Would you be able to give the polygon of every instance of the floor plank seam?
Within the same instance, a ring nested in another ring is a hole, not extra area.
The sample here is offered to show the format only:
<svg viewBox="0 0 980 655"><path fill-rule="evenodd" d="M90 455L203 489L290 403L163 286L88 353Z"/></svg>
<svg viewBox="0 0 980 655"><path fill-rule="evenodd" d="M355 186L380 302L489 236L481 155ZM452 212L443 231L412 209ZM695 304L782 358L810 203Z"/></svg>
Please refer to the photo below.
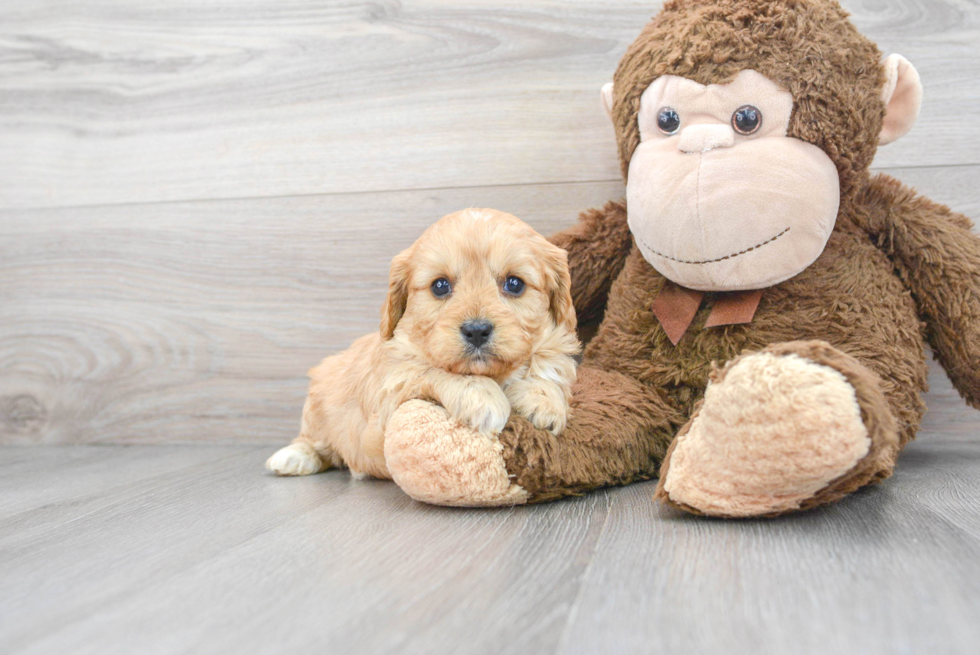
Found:
<svg viewBox="0 0 980 655"><path fill-rule="evenodd" d="M583 570L577 585L578 589L570 607L566 621L552 655L557 655L564 651L566 643L570 636L571 630L576 622L578 610L582 603L582 598L586 587L585 583L594 566L595 556L606 532L612 512L613 500L610 495L610 489L602 490L602 496L606 505L604 518L597 538L590 555L589 561Z"/></svg>
<svg viewBox="0 0 980 655"><path fill-rule="evenodd" d="M5 214L40 211L50 211L75 209L86 210L106 208L144 207L180 204L222 202L269 201L302 198L326 198L352 196L369 194L373 195L407 193L421 193L447 191L462 191L474 189L493 189L567 186L621 183L623 179L617 177L604 179L536 181L514 183L499 183L422 187L411 187L371 190L334 191L323 193L303 193L242 196L191 197L145 202L126 201L115 203L88 203L65 205L36 205L20 207L0 207L0 220ZM874 174L887 171L918 170L932 170L980 167L980 162L967 162L963 163L910 165L871 167L870 172Z"/></svg>

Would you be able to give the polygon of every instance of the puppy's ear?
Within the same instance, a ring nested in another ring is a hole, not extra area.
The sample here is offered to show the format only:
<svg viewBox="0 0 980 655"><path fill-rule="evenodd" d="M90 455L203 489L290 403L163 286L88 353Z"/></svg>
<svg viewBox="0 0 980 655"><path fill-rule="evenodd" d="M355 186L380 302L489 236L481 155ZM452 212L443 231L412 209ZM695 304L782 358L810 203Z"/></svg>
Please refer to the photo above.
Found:
<svg viewBox="0 0 980 655"><path fill-rule="evenodd" d="M577 318L571 294L571 283L566 251L545 240L544 253L544 261L547 269L548 289L550 301L550 310L555 324L574 332L577 327Z"/></svg>
<svg viewBox="0 0 980 655"><path fill-rule="evenodd" d="M407 304L408 288L411 272L412 249L409 248L398 254L392 261L390 269L388 294L382 309L380 329L381 336L385 340L391 339L397 324L405 312Z"/></svg>

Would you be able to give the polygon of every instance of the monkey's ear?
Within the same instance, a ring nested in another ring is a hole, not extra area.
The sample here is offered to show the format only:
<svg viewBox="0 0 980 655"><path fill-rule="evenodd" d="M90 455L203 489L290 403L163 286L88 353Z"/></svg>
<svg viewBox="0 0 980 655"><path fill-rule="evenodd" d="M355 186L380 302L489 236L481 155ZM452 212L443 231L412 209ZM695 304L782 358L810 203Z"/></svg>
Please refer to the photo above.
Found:
<svg viewBox="0 0 980 655"><path fill-rule="evenodd" d="M388 294L382 309L381 316L380 332L383 339L387 340L392 338L396 326L406 310L409 284L411 272L411 248L401 252L392 260L389 277L389 285Z"/></svg>
<svg viewBox="0 0 980 655"><path fill-rule="evenodd" d="M608 82L601 88L601 103L608 117L612 118L613 100L613 90L614 86L612 82Z"/></svg>
<svg viewBox="0 0 980 655"><path fill-rule="evenodd" d="M905 135L913 126L918 116L922 99L922 87L919 75L911 63L901 55L891 54L884 61L886 80L881 97L887 107L879 139L879 145L884 145L892 142Z"/></svg>

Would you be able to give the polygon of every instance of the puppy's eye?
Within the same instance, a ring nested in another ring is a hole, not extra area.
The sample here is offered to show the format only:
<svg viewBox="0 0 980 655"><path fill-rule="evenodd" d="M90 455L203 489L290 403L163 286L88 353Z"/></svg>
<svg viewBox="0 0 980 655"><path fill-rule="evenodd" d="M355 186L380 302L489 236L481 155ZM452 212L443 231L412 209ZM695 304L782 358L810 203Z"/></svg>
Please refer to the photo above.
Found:
<svg viewBox="0 0 980 655"><path fill-rule="evenodd" d="M526 284L523 280L515 276L509 276L503 285L504 291L511 295L518 296L524 292Z"/></svg>
<svg viewBox="0 0 980 655"><path fill-rule="evenodd" d="M736 132L743 135L750 135L758 131L762 123L762 112L755 107L750 105L744 105L736 110L732 116L732 125Z"/></svg>
<svg viewBox="0 0 980 655"><path fill-rule="evenodd" d="M447 278L439 278L432 283L430 288L434 296L439 297L445 297L452 291L452 287Z"/></svg>
<svg viewBox="0 0 980 655"><path fill-rule="evenodd" d="M677 112L673 108L665 107L659 110L657 122L659 130L663 133L669 135L676 133L680 124L680 118Z"/></svg>

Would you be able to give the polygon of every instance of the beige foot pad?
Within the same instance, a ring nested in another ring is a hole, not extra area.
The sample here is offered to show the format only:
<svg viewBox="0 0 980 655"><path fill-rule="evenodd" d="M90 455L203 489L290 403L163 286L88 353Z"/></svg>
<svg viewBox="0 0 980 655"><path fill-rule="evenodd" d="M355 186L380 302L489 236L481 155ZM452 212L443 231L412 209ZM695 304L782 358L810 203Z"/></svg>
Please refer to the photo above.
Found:
<svg viewBox="0 0 980 655"><path fill-rule="evenodd" d="M703 406L672 444L657 493L658 497L697 513L727 517L772 515L801 508L808 500L850 471L869 453L871 443L854 388L840 371L794 354L777 354L765 351L741 357L715 377L706 390Z"/></svg>
<svg viewBox="0 0 980 655"><path fill-rule="evenodd" d="M504 464L501 445L495 437L473 431L452 419L443 407L421 400L413 400L402 404L389 421L385 436L385 461L394 481L409 495L417 500L431 504L457 506L506 506L526 503L529 494L511 480Z"/></svg>

